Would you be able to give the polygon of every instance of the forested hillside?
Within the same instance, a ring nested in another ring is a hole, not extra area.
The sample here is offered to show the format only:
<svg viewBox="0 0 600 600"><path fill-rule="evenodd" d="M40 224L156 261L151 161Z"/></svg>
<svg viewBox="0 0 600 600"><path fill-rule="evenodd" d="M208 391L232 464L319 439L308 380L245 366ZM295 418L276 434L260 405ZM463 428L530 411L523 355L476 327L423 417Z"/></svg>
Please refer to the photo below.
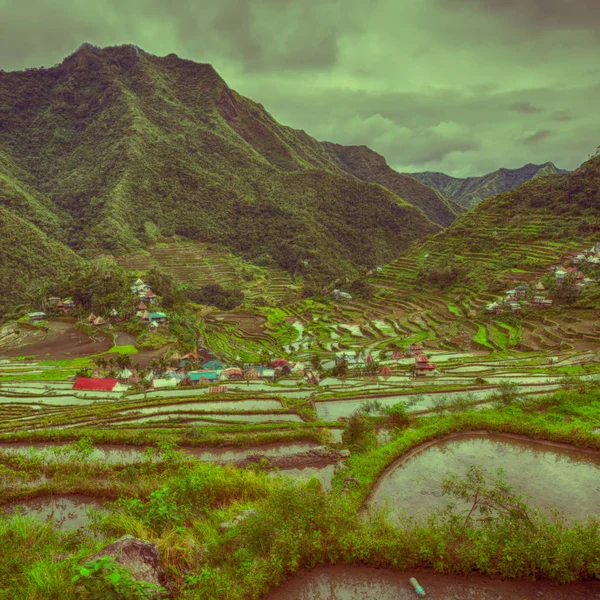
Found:
<svg viewBox="0 0 600 600"><path fill-rule="evenodd" d="M6 210L36 225L50 237L89 257L106 252L122 255L176 235L220 245L251 260L272 261L290 271L318 281L355 272L360 266L370 268L393 259L415 242L440 229L432 220L446 224L452 221L455 209L437 194L410 178L388 173L389 190L384 179L363 170L357 174L333 157L328 144L321 144L303 132L279 125L262 106L232 91L211 66L177 58L173 53L161 59L132 46L97 48L86 44L56 67L0 74L0 199ZM47 260L42 254L38 259L43 271ZM411 185L398 185L395 179Z"/></svg>

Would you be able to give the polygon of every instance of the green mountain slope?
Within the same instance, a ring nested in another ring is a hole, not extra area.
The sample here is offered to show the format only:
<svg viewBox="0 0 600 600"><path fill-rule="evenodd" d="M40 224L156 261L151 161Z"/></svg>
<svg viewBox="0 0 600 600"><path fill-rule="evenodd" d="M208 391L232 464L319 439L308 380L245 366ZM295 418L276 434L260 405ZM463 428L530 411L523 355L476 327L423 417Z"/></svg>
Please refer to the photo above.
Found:
<svg viewBox="0 0 600 600"><path fill-rule="evenodd" d="M464 209L453 201L445 198L434 189L410 176L398 173L388 166L384 157L365 146L346 146L326 142L321 143L338 167L364 181L370 181L382 185L421 209L429 219L445 227L451 224L459 215L465 213Z"/></svg>
<svg viewBox="0 0 600 600"><path fill-rule="evenodd" d="M473 208L483 200L489 197L514 189L523 183L544 175L559 174L565 174L569 172L558 168L551 161L540 165L529 164L517 169L500 169L494 172L480 177L456 178L437 172L426 172L409 174L414 178L438 191L446 197L451 199L465 208Z"/></svg>
<svg viewBox="0 0 600 600"><path fill-rule="evenodd" d="M569 253L584 250L600 239L600 156L591 159L574 172L564 175L550 175L539 177L511 191L485 200L447 229L433 236L418 247L413 248L401 262L411 265L411 270L400 274L407 281L419 281L419 285L431 283L435 288L440 281L444 285L452 284L457 289L481 290L499 285L502 289L502 281L533 280Z"/></svg>
<svg viewBox="0 0 600 600"><path fill-rule="evenodd" d="M0 311L9 308L11 303L27 302L32 304L35 290L42 284L55 281L63 276L80 263L82 259L66 246L52 239L32 224L0 205Z"/></svg>
<svg viewBox="0 0 600 600"><path fill-rule="evenodd" d="M68 245L88 256L107 251L122 255L153 242L178 235L223 246L250 259L272 257L281 267L320 280L391 260L417 240L440 230L419 208L381 185L365 182L338 166L324 146L303 132L279 125L262 107L231 90L211 66L181 59L172 54L160 59L129 45L102 49L85 44L57 67L0 74L0 152L10 161L11 169L0 166L12 189L1 193L15 195L18 187L40 214L37 222L49 233L55 216ZM17 213L25 218L29 212L23 204Z"/></svg>

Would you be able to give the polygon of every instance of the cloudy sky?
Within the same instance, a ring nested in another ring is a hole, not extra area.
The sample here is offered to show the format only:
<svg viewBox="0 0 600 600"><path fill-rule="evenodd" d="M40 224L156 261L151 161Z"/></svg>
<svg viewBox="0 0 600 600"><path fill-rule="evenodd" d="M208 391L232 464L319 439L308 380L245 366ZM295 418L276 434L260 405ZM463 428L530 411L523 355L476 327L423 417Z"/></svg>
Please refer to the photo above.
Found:
<svg viewBox="0 0 600 600"><path fill-rule="evenodd" d="M155 55L177 54L182 57L212 64L232 88L260 103L281 123L302 129L318 139L347 144L365 144L384 155L392 167L405 172L436 170L457 176L478 175L503 167L516 168L529 162L540 163L550 160L560 167L573 169L590 155L600 143L600 117L597 110L600 87L600 0L106 0L94 3L77 0L0 0L0 69L13 70L56 64L85 41L99 46L133 43Z"/></svg>

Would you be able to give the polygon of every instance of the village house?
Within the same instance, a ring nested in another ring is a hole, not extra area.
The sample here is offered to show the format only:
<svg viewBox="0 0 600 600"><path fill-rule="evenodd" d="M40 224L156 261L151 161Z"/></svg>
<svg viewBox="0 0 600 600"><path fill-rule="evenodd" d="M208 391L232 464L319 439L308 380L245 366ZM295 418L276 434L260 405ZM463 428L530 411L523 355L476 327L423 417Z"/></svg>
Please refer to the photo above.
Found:
<svg viewBox="0 0 600 600"><path fill-rule="evenodd" d="M275 380L276 374L275 369L270 368L266 367L254 367L258 374L258 379L265 379L273 381Z"/></svg>
<svg viewBox="0 0 600 600"><path fill-rule="evenodd" d="M498 302L494 302L489 304L485 307L485 312L490 313L499 314L504 311Z"/></svg>
<svg viewBox="0 0 600 600"><path fill-rule="evenodd" d="M334 288L333 293L335 298L339 300L339 299L352 300L352 296L348 293Z"/></svg>
<svg viewBox="0 0 600 600"><path fill-rule="evenodd" d="M529 286L525 284L520 284L515 288L514 293L515 291L514 296L517 298L525 298L527 295L529 288Z"/></svg>
<svg viewBox="0 0 600 600"><path fill-rule="evenodd" d="M218 381L223 377L221 371L211 370L200 370L198 371L192 371L187 374L193 384L201 383L203 379L207 382Z"/></svg>
<svg viewBox="0 0 600 600"><path fill-rule="evenodd" d="M540 295L535 295L537 296L534 296L531 302L532 307L533 306L542 307L548 307L552 306L553 302L553 300L544 296Z"/></svg>
<svg viewBox="0 0 600 600"><path fill-rule="evenodd" d="M516 313L521 312L521 305L515 300L508 302L508 306L513 313Z"/></svg>
<svg viewBox="0 0 600 600"><path fill-rule="evenodd" d="M415 362L414 373L416 377L423 376L433 376L439 374L436 369L437 369L436 363L429 362L428 356L423 355L415 355Z"/></svg>
<svg viewBox="0 0 600 600"><path fill-rule="evenodd" d="M563 280L567 276L567 272L561 268L557 268L554 272L555 275L555 279L559 280Z"/></svg>
<svg viewBox="0 0 600 600"><path fill-rule="evenodd" d="M156 323L158 325L167 325L169 321L167 315L162 312L148 312L148 318L152 323Z"/></svg>
<svg viewBox="0 0 600 600"><path fill-rule="evenodd" d="M129 388L125 385L119 383L118 379L112 378L93 378L77 377L72 387L73 390L90 391L113 391L117 392L121 391L125 391Z"/></svg>
<svg viewBox="0 0 600 600"><path fill-rule="evenodd" d="M37 323L46 319L46 314L43 312L31 312L33 313L28 313L29 320L33 323Z"/></svg>

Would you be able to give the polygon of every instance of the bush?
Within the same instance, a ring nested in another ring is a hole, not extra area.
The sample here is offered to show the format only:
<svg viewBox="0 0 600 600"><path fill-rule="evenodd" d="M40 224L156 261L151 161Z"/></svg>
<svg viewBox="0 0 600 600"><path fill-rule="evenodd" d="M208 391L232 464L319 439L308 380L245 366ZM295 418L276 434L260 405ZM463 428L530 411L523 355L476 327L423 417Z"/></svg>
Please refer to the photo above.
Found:
<svg viewBox="0 0 600 600"><path fill-rule="evenodd" d="M73 577L73 583L78 584L87 592L86 597L92 600L144 600L157 597L157 594L167 593L165 589L149 583L134 580L129 571L116 563L113 557L105 556L89 562L78 569L78 574Z"/></svg>
<svg viewBox="0 0 600 600"><path fill-rule="evenodd" d="M240 289L225 288L219 284L210 284L199 288L187 290L187 297L193 302L200 304L205 304L215 306L223 310L230 310L240 305L244 301L244 296Z"/></svg>
<svg viewBox="0 0 600 600"><path fill-rule="evenodd" d="M377 440L374 426L370 419L356 411L350 418L347 428L343 431L342 438L343 444L353 452L364 452L377 445Z"/></svg>

